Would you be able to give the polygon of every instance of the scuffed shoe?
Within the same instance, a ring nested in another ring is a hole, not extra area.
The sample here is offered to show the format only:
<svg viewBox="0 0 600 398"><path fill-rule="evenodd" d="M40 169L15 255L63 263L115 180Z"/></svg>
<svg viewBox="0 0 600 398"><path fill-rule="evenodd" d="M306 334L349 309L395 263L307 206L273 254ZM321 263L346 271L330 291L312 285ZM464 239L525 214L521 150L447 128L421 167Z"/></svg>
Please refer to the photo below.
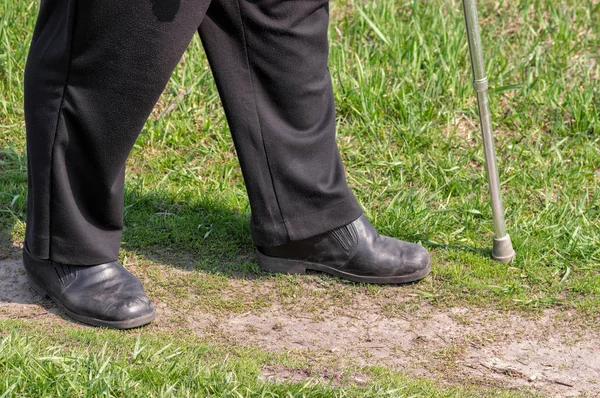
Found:
<svg viewBox="0 0 600 398"><path fill-rule="evenodd" d="M378 234L364 215L351 223L317 236L298 241L293 241L279 246L257 247L258 266L269 272L293 274L303 274L308 270L321 271L345 279L358 282L382 284L406 283L420 280L431 272L431 258L426 249L419 245L402 241Z"/></svg>
<svg viewBox="0 0 600 398"><path fill-rule="evenodd" d="M122 329L135 328L150 323L156 316L154 308L145 293L141 282L117 261L93 266L78 266L61 264L47 260L40 260L33 257L28 251L26 244L23 253L23 261L28 279L31 285L40 295L51 298L59 307L62 311L77 321L94 326Z"/></svg>

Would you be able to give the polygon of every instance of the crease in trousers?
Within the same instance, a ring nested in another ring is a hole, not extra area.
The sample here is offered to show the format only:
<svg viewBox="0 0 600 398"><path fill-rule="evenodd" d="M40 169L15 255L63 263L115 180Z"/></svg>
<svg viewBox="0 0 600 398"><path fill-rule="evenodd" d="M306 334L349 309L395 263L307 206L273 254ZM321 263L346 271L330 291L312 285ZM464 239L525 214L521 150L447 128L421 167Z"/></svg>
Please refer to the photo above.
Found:
<svg viewBox="0 0 600 398"><path fill-rule="evenodd" d="M251 235L257 245L272 246L317 235L351 222L361 215L362 211L345 180L344 169L335 140L335 108L329 71L327 34L329 15L327 0L42 0L25 71L25 110L28 162L28 197L26 243L32 256L66 264L94 265L117 260L123 226L124 176L127 157L170 76L195 33L199 33L216 82L242 169L251 208Z"/></svg>

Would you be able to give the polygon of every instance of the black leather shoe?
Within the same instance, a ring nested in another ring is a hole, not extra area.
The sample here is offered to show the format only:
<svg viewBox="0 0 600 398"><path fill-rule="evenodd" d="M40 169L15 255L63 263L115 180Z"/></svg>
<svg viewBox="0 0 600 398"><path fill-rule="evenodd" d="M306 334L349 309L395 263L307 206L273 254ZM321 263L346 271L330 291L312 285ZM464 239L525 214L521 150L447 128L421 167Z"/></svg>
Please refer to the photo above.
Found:
<svg viewBox="0 0 600 398"><path fill-rule="evenodd" d="M118 262L114 262L92 266L80 266L66 265L46 260L40 260L33 257L27 250L26 245L23 254L23 260L26 272L31 285L40 295L51 298L67 315L80 322L96 326L121 329L135 328L151 322L155 317L155 311L150 301L144 292L141 282Z"/></svg>
<svg viewBox="0 0 600 398"><path fill-rule="evenodd" d="M298 241L293 241L280 246L264 247L257 247L258 265L268 272L295 274L303 274L308 270L315 270L331 274L341 278L358 282L373 283L403 283L412 282L423 278L431 271L431 259L426 249L417 244L405 242L378 234L364 215L352 223L317 236Z"/></svg>

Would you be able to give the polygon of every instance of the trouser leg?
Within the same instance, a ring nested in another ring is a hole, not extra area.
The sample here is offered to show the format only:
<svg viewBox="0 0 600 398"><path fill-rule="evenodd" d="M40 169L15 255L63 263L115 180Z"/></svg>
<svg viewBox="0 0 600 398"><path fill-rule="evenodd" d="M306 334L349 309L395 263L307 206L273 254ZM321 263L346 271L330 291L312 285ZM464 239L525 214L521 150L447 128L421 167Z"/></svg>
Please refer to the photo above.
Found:
<svg viewBox="0 0 600 398"><path fill-rule="evenodd" d="M329 10L327 0L213 0L199 31L220 93L244 175L252 212L251 230L255 244L270 246L319 234L351 222L359 217L362 212L346 182L342 163L335 140L335 109L331 81L327 66L328 54L327 34Z"/></svg>
<svg viewBox="0 0 600 398"><path fill-rule="evenodd" d="M210 0L101 0L43 0L31 45L25 73L25 111L28 151L28 204L26 241L29 251L38 258L70 264L91 265L113 261L117 258L122 229L124 168L127 157L147 118L181 56L197 29L209 4Z"/></svg>

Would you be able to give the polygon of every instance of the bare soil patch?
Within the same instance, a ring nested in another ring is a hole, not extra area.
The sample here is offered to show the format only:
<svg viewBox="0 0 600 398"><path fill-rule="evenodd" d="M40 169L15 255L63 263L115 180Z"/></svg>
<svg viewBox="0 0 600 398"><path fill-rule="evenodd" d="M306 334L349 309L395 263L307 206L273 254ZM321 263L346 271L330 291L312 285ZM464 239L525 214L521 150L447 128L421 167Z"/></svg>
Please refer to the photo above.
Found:
<svg viewBox="0 0 600 398"><path fill-rule="evenodd" d="M158 320L146 331L187 330L209 341L261 348L277 352L289 352L303 356L312 365L307 369L264 369L264 379L299 381L309 378L333 380L340 383L347 379L341 368L355 369L350 381L357 383L367 383L370 379L359 371L363 366L384 366L417 377L424 376L445 384L473 384L542 393L547 396L600 396L600 334L597 328L581 325L576 312L549 310L536 316L515 312L499 312L474 308L437 308L424 301L419 310L391 315L385 311L385 304L361 294L345 298L340 305L322 306L322 310L316 310L307 303L313 296L309 294L282 300L280 295L269 291L278 289L274 280L229 279L226 286L213 292L226 300L236 295L237 299L253 299L259 289L271 299L269 305L256 307L242 313L232 311L210 312L195 304L195 295L180 294L176 297L162 294L151 297L157 306ZM0 319L22 319L39 322L59 322L68 327L82 327L61 316L57 308L30 289L19 259L0 260ZM163 278L180 278L191 272L153 264ZM305 291L315 290L323 282L319 276L301 278ZM151 292L153 280L134 267ZM327 299L335 301L336 296L326 292Z"/></svg>

